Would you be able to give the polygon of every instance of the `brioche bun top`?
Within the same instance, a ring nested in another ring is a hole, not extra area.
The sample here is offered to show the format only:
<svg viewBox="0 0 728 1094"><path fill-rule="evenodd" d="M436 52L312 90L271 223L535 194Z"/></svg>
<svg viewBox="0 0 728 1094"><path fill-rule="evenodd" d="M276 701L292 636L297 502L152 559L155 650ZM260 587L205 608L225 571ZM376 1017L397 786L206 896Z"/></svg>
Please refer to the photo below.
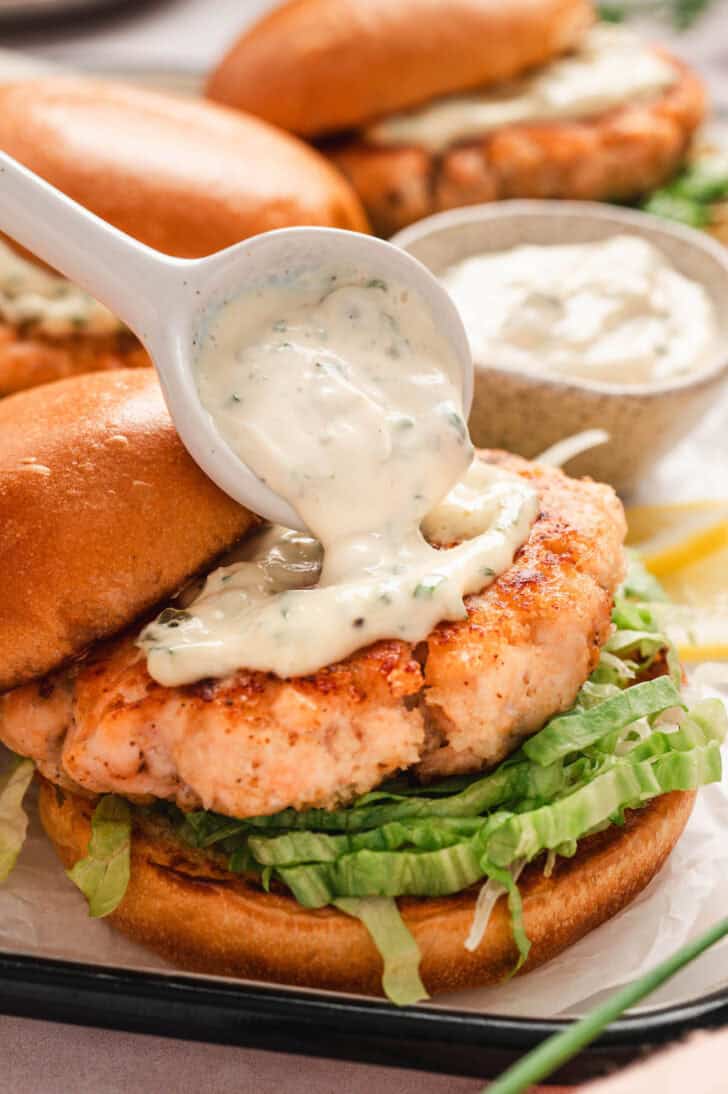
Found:
<svg viewBox="0 0 728 1094"><path fill-rule="evenodd" d="M40 387L0 400L0 689L8 689L48 672L80 652L91 642L115 632L168 595L242 536L254 518L209 481L184 449L173 426L152 369L92 373Z"/></svg>
<svg viewBox="0 0 728 1094"><path fill-rule="evenodd" d="M541 65L578 42L595 16L588 0L398 0L288 0L241 35L210 76L207 89L208 97L249 112L292 132L311 138L358 126L380 116L415 106L433 97L508 80L534 66Z"/></svg>
<svg viewBox="0 0 728 1094"><path fill-rule="evenodd" d="M331 226L367 231L367 220L356 195L338 171L313 149L259 120L209 103L154 93L120 84L81 78L53 77L0 86L0 148L111 224L155 249L178 257L199 258L263 231L299 224Z"/></svg>

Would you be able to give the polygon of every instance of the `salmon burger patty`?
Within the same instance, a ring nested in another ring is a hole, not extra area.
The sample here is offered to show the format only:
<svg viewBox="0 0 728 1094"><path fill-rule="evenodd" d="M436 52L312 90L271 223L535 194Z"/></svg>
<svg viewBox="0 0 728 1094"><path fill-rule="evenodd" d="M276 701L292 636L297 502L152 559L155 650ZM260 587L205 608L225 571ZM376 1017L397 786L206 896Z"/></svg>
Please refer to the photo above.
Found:
<svg viewBox="0 0 728 1094"><path fill-rule="evenodd" d="M690 139L705 115L705 94L700 80L680 61L659 51L677 69L677 81L656 97L617 108L595 117L579 120L503 126L477 140L454 144L441 153L416 146L385 147L366 142L361 135L330 143L325 151L350 180L362 199L375 232L387 236L430 214L465 205L515 198L549 198L591 200L630 200L650 191L671 177L685 157Z"/></svg>
<svg viewBox="0 0 728 1094"><path fill-rule="evenodd" d="M124 329L112 334L73 333L62 337L51 337L34 330L26 331L0 321L0 397L43 384L80 374L129 367L151 366L151 362L146 352L134 335Z"/></svg>
<svg viewBox="0 0 728 1094"><path fill-rule="evenodd" d="M138 800L167 799L186 809L198 807L238 817L270 814L285 808L334 807L375 787L395 771L411 767L424 778L478 770L498 762L553 715L570 707L608 637L614 592L623 575L624 514L611 487L567 478L561 471L489 451L480 457L521 475L539 491L540 512L510 569L479 595L467 597L467 620L438 625L426 641L414 647L398 641L380 642L310 676L283 680L270 674L240 670L227 678L168 688L151 679L133 633L94 648L92 655L50 676L4 694L0 707L0 735L7 745L31 757L49 780L93 794L113 792Z"/></svg>

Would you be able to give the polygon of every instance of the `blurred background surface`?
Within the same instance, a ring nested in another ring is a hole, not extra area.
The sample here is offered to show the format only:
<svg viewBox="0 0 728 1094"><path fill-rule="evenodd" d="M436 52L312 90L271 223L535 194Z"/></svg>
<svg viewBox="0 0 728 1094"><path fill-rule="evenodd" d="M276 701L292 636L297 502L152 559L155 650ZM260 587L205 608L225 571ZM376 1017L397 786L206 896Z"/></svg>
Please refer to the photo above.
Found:
<svg viewBox="0 0 728 1094"><path fill-rule="evenodd" d="M114 0L0 0L0 47L25 50L45 60L110 76L127 75L158 85L193 89L239 30L277 3L273 0ZM728 115L728 0L616 0L602 5L602 10L617 18L627 16L655 37L675 47L687 61L699 68L709 84L714 107ZM22 20L3 18L3 10L14 15L24 6L29 14ZM56 17L47 17L50 9L56 9Z"/></svg>

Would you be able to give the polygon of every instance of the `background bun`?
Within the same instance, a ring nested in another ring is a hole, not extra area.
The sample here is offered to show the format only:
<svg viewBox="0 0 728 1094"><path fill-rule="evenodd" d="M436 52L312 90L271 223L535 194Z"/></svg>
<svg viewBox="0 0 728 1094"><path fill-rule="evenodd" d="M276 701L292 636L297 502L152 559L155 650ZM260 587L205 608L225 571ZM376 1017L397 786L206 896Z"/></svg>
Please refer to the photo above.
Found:
<svg viewBox="0 0 728 1094"><path fill-rule="evenodd" d="M60 381L0 400L0 689L7 689L44 674L82 650L93 640L113 633L177 589L192 574L237 540L255 519L210 482L184 450L169 417L153 370L114 370Z"/></svg>
<svg viewBox="0 0 728 1094"><path fill-rule="evenodd" d="M313 149L256 119L204 102L158 94L120 84L79 78L55 77L0 87L0 148L113 225L162 252L181 257L202 257L262 231L297 224L327 225L367 231L366 217L355 194L336 169Z"/></svg>
<svg viewBox="0 0 728 1094"><path fill-rule="evenodd" d="M156 951L180 968L215 974L248 977L323 988L381 994L381 960L363 925L333 908L312 911L302 908L288 894L266 893L238 876L224 872L138 814L132 846L132 872L126 896L109 920L126 934ZM526 970L550 959L626 906L658 872L682 832L692 809L694 793L675 792L658 798L630 815L624 828L614 826L582 842L574 859L558 859L553 875L546 879L538 862L525 870L518 882L524 901L524 924L533 944ZM400 900L404 919L420 945L422 979L431 993L497 983L512 969L517 957L504 901L498 902L479 950L470 954L462 945L470 929L478 886L449 898ZM39 816L66 868L87 853L93 803L42 780Z"/></svg>
<svg viewBox="0 0 728 1094"><path fill-rule="evenodd" d="M593 8L587 0L418 0L289 0L242 34L209 78L207 93L210 98L246 110L288 130L306 136L317 136L353 127L443 94L502 81L543 63L576 43L593 19Z"/></svg>

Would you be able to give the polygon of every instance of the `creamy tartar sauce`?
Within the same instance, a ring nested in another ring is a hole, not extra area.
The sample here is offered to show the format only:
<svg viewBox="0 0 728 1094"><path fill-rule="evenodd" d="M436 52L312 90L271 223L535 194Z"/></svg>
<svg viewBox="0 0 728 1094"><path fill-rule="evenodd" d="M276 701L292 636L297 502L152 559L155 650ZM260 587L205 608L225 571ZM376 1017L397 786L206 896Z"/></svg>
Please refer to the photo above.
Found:
<svg viewBox="0 0 728 1094"><path fill-rule="evenodd" d="M532 75L486 90L454 95L434 100L420 109L391 115L364 130L368 142L383 145L417 145L439 152L453 143L470 140L507 125L580 118L601 113L634 100L648 98L663 91L676 81L676 70L672 65L642 43L638 37L624 28L597 23L587 34L578 50L535 71Z"/></svg>
<svg viewBox="0 0 728 1094"><path fill-rule="evenodd" d="M714 305L704 287L679 273L656 247L638 236L618 235L601 242L565 245L524 245L508 251L480 254L466 259L447 270L441 278L463 316L475 363L617 384L641 384L674 379L709 366L713 362L719 333Z"/></svg>
<svg viewBox="0 0 728 1094"><path fill-rule="evenodd" d="M473 452L463 414L458 360L436 329L421 298L398 284L367 278L354 269L283 277L226 304L213 318L196 363L200 397L226 440L248 466L299 513L312 535L274 528L249 538L240 559L213 572L189 604L165 611L139 638L152 676L167 687L229 674L240 668L269 671L285 677L309 674L380 638L421 641L439 621L465 618L464 595L480 591L509 566L538 512L537 494L524 479L472 459ZM428 544L421 527L443 550Z"/></svg>
<svg viewBox="0 0 728 1094"><path fill-rule="evenodd" d="M84 291L64 278L43 269L18 255L4 243L0 242L0 319L13 326L28 326L51 337L61 337L76 333L104 334L118 332L123 325L107 308Z"/></svg>

